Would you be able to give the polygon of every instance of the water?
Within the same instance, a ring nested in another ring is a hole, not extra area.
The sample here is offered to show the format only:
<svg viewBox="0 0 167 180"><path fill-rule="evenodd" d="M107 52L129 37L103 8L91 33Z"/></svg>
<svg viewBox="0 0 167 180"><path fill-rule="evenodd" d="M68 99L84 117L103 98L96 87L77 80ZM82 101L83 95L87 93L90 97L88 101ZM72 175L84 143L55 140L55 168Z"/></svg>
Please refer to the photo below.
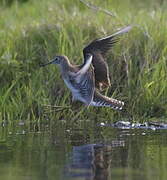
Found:
<svg viewBox="0 0 167 180"><path fill-rule="evenodd" d="M38 127L30 128L21 123L19 127L10 127L6 126L0 128L0 179L7 180L70 180L108 180L112 179L119 180L167 180L167 130L153 130L137 129L133 130L129 129L115 129L112 127L99 127L99 126L80 128L55 127L50 130L48 127L44 128Z"/></svg>

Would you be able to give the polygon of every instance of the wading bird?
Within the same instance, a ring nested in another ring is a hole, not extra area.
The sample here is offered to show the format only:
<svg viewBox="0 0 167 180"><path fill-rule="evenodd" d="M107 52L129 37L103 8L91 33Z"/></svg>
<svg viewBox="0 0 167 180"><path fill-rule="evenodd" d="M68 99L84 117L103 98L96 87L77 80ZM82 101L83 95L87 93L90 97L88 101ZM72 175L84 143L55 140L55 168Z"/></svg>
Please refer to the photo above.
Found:
<svg viewBox="0 0 167 180"><path fill-rule="evenodd" d="M103 106L110 107L114 109L121 110L124 105L124 102L105 96L100 93L97 88L99 88L102 86L106 87L111 85L110 84L109 73L107 62L106 62L104 57L108 51L113 45L117 40L115 37L120 34L122 34L128 32L131 28L131 26L127 26L121 30L107 37L99 39L93 41L87 46L83 49L84 61L85 62L81 65L74 65L70 63L69 59L65 56L57 56L50 62L40 66L45 66L49 64L55 64L59 65L62 77L65 83L72 93L72 99L73 101L77 100L82 102L87 106Z"/></svg>

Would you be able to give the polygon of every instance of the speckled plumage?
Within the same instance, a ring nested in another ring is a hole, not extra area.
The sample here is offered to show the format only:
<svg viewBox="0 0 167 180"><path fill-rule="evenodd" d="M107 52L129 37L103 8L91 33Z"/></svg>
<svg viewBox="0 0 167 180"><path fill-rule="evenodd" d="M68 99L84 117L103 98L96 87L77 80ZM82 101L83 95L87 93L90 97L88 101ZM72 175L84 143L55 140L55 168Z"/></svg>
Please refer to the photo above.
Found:
<svg viewBox="0 0 167 180"><path fill-rule="evenodd" d="M72 65L69 60L66 56L57 56L50 62L46 64L42 65L43 66L50 64L57 64L59 65L62 77L65 83L72 93L73 101L76 100L83 102L85 105L90 106L101 106L110 107L116 110L121 110L124 105L124 102L102 95L96 88L100 88L100 85L105 86L105 87L110 86L109 72L107 63L104 59L105 55L112 46L117 40L115 38L116 35L128 32L131 27L129 26L125 28L110 36L96 40L92 41L89 45L84 48L83 52L84 56L84 60L83 64L79 66L75 65Z"/></svg>
<svg viewBox="0 0 167 180"><path fill-rule="evenodd" d="M72 65L66 56L56 56L54 60L42 66L44 66L50 64L57 64L59 65L62 77L65 83L72 93L73 98L72 98L74 102L74 100L78 100L82 102L87 105L91 105L90 104L94 96L95 83L94 76L94 72L92 66L91 68L92 59L92 55L88 54L86 57L86 63L80 66L74 65Z"/></svg>

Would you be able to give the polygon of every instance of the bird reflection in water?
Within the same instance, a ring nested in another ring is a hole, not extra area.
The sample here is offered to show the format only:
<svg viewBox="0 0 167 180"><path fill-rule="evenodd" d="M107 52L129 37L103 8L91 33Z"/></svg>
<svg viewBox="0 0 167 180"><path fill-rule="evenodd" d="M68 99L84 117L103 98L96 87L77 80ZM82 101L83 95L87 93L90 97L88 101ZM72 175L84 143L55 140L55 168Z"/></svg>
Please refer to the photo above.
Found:
<svg viewBox="0 0 167 180"><path fill-rule="evenodd" d="M91 144L78 146L74 146L73 149L70 162L68 164L65 169L65 175L66 179L77 179L96 180L107 180L109 177L110 167L112 159L112 152L115 146L116 147L121 147L125 146L125 142L123 141L116 140L111 142L111 143L107 145L99 144Z"/></svg>

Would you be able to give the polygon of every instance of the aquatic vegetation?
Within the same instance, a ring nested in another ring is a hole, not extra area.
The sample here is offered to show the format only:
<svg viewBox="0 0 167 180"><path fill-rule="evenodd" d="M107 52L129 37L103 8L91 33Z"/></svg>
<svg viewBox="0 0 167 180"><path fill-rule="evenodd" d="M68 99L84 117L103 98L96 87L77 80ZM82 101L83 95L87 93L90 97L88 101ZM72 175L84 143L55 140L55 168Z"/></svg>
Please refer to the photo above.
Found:
<svg viewBox="0 0 167 180"><path fill-rule="evenodd" d="M166 10L167 4L165 1L133 1L106 1L102 2L98 0L94 1L96 5L109 10L117 16L113 17L99 11L93 11L79 1L75 0L70 1L66 0L47 0L27 1L23 3L21 1L13 1L8 7L5 2L0 8L0 70L0 121L13 121L23 119L28 121L41 121L47 119L89 119L104 119L111 122L113 118L127 118L131 117L135 119L153 118L167 118L167 112L167 35L166 31L167 25L167 14ZM126 102L126 108L123 113L115 112L108 108L91 108L87 111L83 110L83 106L72 106L61 111L56 111L51 108L46 110L46 105L69 106L71 102L71 95L63 83L58 71L55 67L48 67L42 70L39 65L48 61L58 54L65 54L77 64L82 63L82 49L91 40L111 34L120 28L130 24L134 26L132 30L127 34L121 37L120 43L116 44L108 57L108 61L111 74L111 80L112 88L105 92L109 96L122 100Z"/></svg>

